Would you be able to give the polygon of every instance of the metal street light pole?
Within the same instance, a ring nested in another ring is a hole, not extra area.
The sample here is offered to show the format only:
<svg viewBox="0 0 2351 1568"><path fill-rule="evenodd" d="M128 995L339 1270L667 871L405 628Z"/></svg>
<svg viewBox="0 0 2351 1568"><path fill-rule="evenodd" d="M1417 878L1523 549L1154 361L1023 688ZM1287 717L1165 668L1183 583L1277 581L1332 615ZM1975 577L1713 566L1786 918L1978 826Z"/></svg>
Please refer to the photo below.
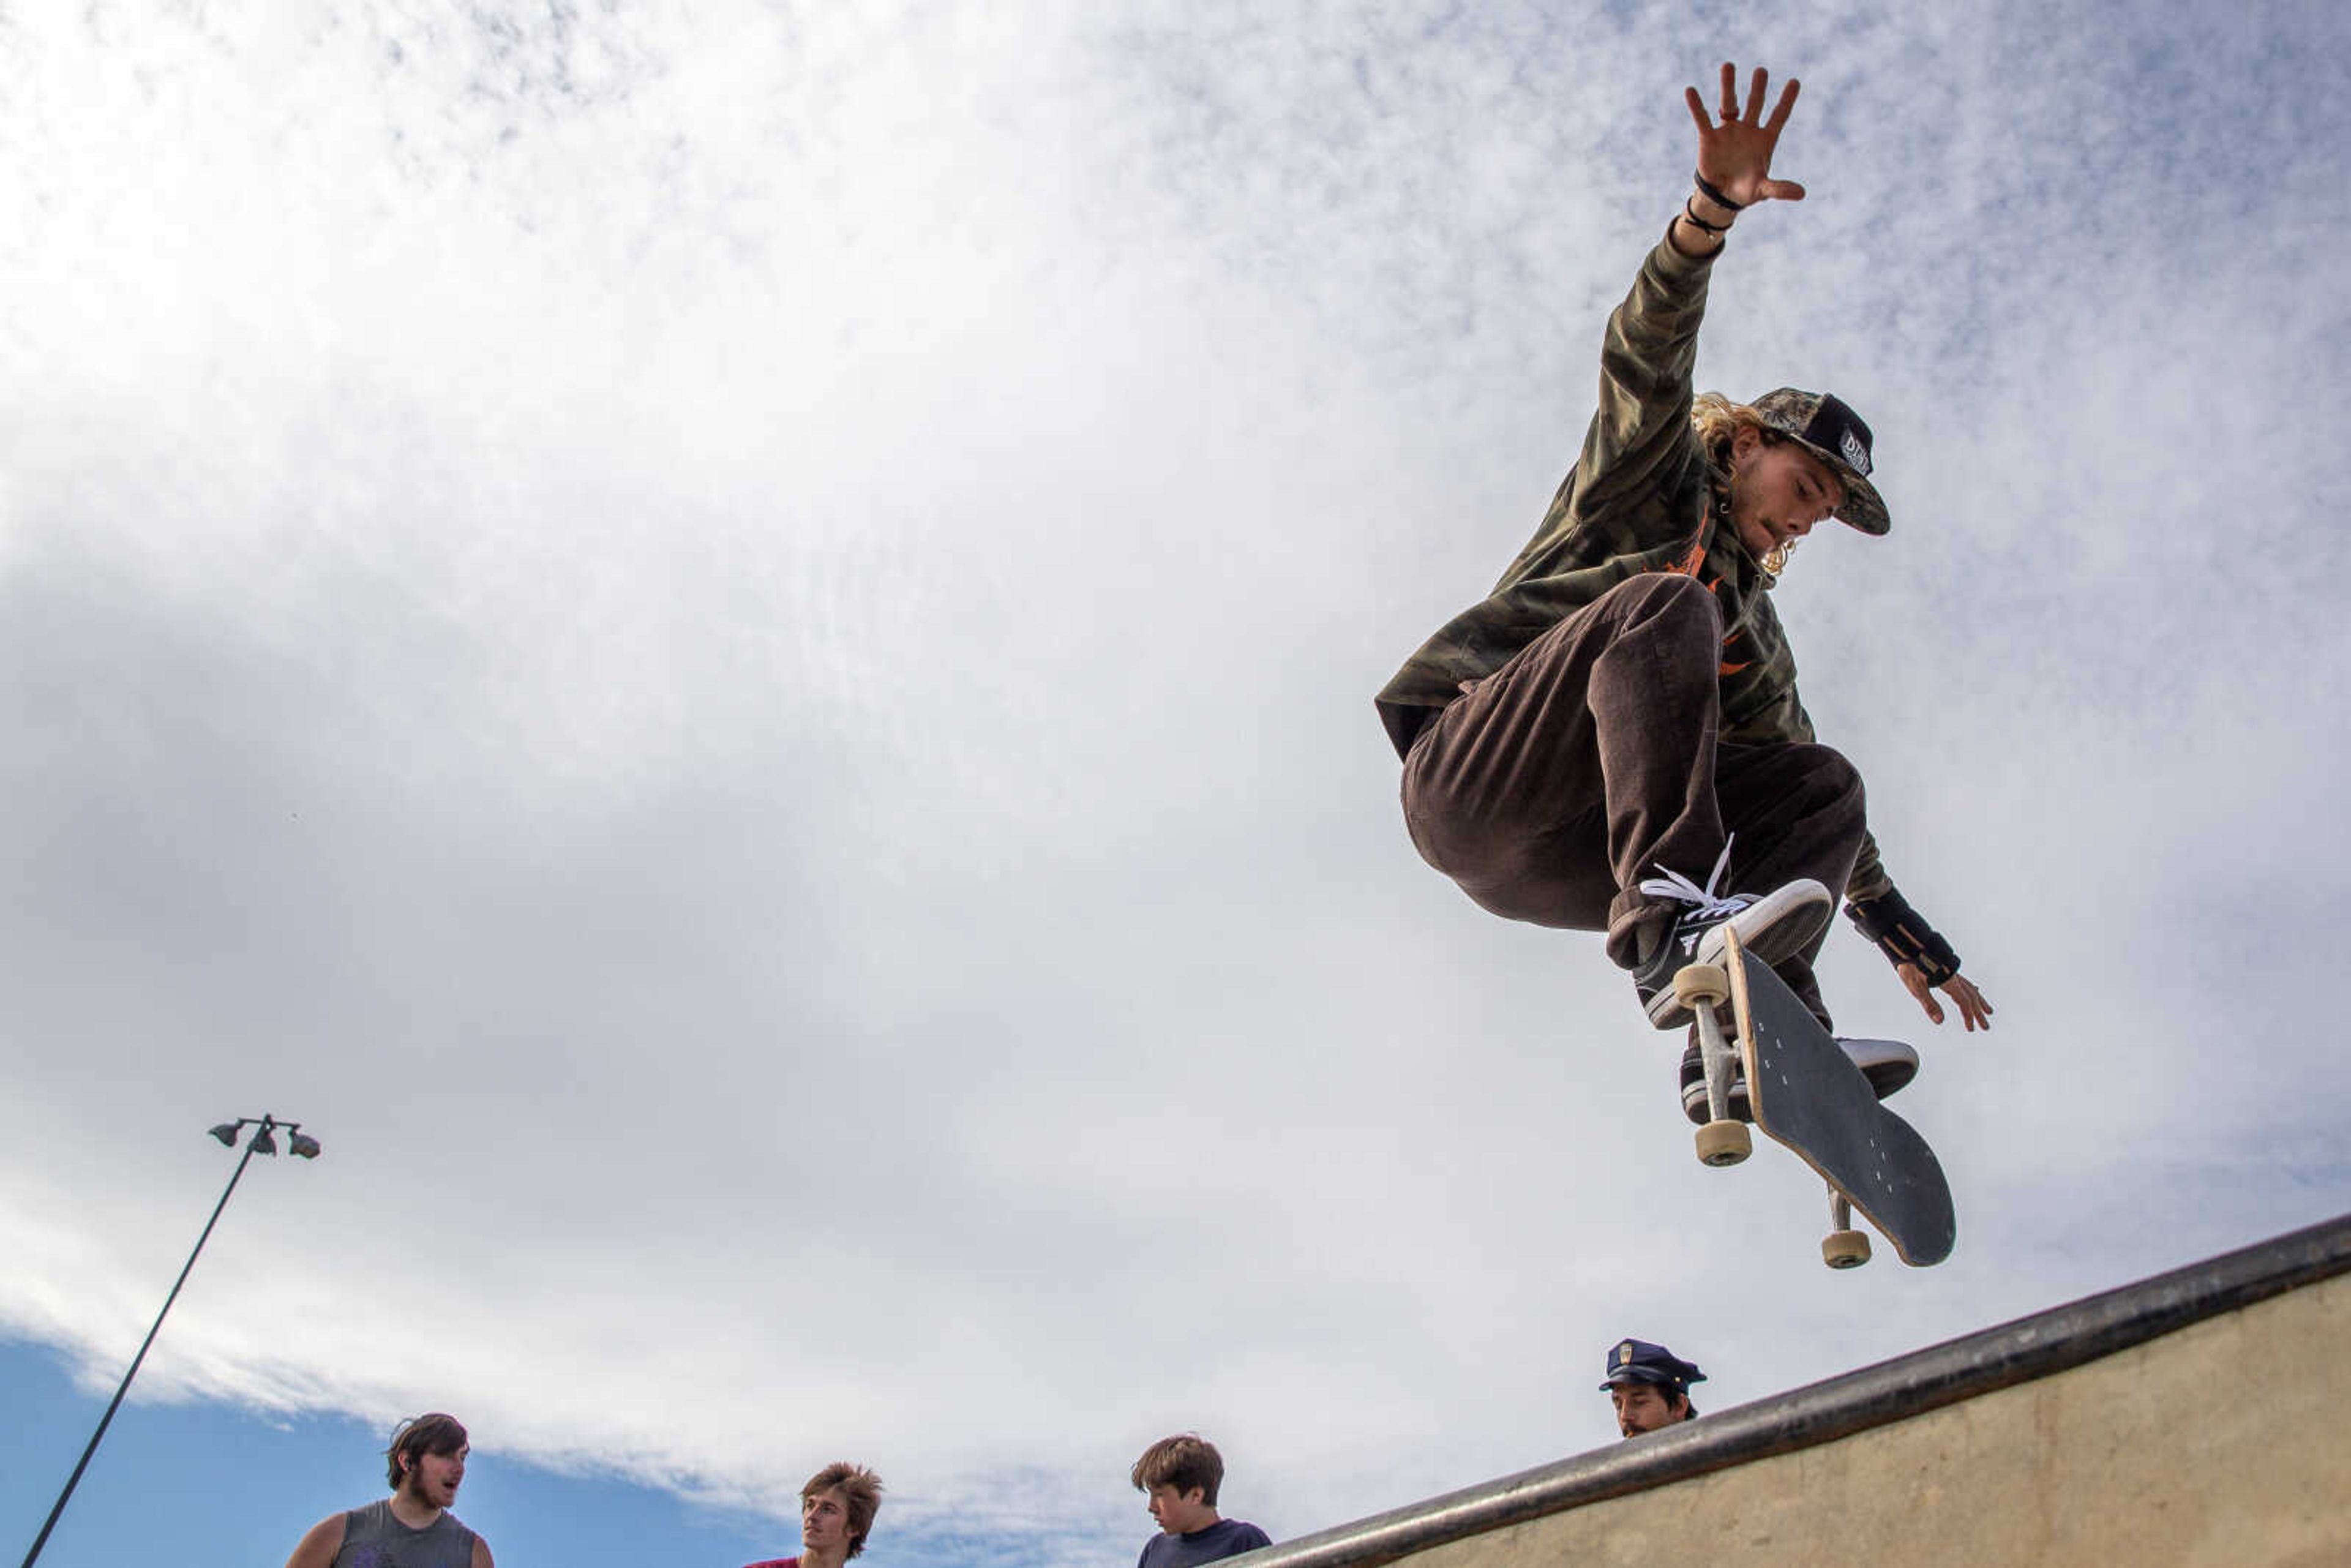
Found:
<svg viewBox="0 0 2351 1568"><path fill-rule="evenodd" d="M259 1119L246 1117L211 1128L211 1134L226 1146L235 1146L238 1133L249 1124L256 1128L195 1245L110 1404L23 1562L22 1568L32 1568L73 1493L194 1264L255 1153L275 1155L277 1151L273 1131L281 1128L288 1134L288 1152L304 1159L317 1158L321 1147L316 1139L298 1134L298 1124L280 1122L266 1113Z"/></svg>

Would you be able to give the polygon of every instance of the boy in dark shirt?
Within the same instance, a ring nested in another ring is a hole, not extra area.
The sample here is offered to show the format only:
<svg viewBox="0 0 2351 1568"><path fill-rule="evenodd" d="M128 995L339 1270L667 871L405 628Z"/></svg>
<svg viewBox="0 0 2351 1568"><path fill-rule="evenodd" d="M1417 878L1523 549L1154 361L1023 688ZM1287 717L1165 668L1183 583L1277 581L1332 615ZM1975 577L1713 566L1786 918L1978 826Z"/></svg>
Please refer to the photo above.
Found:
<svg viewBox="0 0 2351 1568"><path fill-rule="evenodd" d="M1163 1532L1147 1542L1138 1558L1138 1568L1186 1568L1228 1558L1271 1543L1268 1534L1253 1523L1220 1518L1217 1507L1224 1465L1216 1448L1191 1432L1162 1438L1148 1448L1131 1470L1132 1484L1148 1495L1148 1509Z"/></svg>

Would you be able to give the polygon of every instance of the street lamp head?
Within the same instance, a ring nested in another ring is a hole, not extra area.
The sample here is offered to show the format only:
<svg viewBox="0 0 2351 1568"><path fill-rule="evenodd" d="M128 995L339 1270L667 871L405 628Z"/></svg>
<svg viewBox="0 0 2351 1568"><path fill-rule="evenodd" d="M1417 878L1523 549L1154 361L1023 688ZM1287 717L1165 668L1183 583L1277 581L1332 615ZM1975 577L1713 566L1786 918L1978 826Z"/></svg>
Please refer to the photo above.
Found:
<svg viewBox="0 0 2351 1568"><path fill-rule="evenodd" d="M225 1146L234 1147L239 1129L239 1124L235 1123L224 1123L209 1129L209 1134Z"/></svg>
<svg viewBox="0 0 2351 1568"><path fill-rule="evenodd" d="M266 1124L256 1134L251 1145L254 1151L262 1155L274 1155L278 1152L272 1131Z"/></svg>
<svg viewBox="0 0 2351 1568"><path fill-rule="evenodd" d="M289 1153L294 1156L308 1160L317 1159L321 1152L321 1145L318 1140L305 1134L296 1133L289 1136Z"/></svg>

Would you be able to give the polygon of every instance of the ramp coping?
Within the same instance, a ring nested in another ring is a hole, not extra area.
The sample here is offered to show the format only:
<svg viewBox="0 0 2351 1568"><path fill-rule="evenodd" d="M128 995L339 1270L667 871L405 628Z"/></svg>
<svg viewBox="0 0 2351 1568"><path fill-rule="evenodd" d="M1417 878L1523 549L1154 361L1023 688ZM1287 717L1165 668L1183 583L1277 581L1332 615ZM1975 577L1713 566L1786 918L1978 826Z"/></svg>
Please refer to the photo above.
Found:
<svg viewBox="0 0 2351 1568"><path fill-rule="evenodd" d="M1828 1379L1587 1453L1233 1558L1249 1568L1368 1568L1457 1540L1842 1437L2098 1360L2210 1319L2351 1270L2351 1213L2296 1231Z"/></svg>

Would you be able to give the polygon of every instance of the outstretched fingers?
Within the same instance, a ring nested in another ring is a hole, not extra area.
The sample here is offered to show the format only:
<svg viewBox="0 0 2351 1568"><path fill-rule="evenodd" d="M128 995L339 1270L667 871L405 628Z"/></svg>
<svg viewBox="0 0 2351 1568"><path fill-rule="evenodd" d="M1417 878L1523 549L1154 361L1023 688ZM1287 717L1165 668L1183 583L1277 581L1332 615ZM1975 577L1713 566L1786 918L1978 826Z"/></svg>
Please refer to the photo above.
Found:
<svg viewBox="0 0 2351 1568"><path fill-rule="evenodd" d="M1979 988L1962 975L1953 974L1940 988L1957 1007L1966 1032L1990 1029L1993 1007ZM1905 963L1896 966L1898 977L1933 1023L1940 1026L1945 1017L1944 1009L1934 994L1934 988L1917 966Z"/></svg>
<svg viewBox="0 0 2351 1568"><path fill-rule="evenodd" d="M1776 149L1777 140L1793 108L1801 90L1801 80L1792 78L1784 85L1776 104L1762 124L1762 130ZM1799 183L1768 178L1763 183L1762 193L1771 200L1802 200L1805 194L1804 187ZM1754 83L1749 111L1750 119L1760 112L1765 94L1766 73L1759 67L1754 73Z"/></svg>
<svg viewBox="0 0 2351 1568"><path fill-rule="evenodd" d="M1979 988L1962 976L1954 975L1942 988L1959 1008L1965 1028L1971 1032L1979 1029L1990 1030L1991 1017L1995 1009Z"/></svg>
<svg viewBox="0 0 2351 1568"><path fill-rule="evenodd" d="M1744 108L1740 103L1734 64L1725 63L1720 69L1719 107L1709 120L1703 99L1696 88L1686 89L1686 100L1700 130L1714 130L1716 119L1726 128L1735 124L1745 124L1776 137L1787 120L1802 90L1799 78L1787 80L1767 118L1764 108L1769 98L1769 69L1760 67L1753 68Z"/></svg>
<svg viewBox="0 0 2351 1568"><path fill-rule="evenodd" d="M1773 102L1768 69L1755 67L1749 79L1745 102L1741 105L1737 67L1726 62L1720 70L1715 110L1709 116L1704 98L1696 88L1686 89L1685 100L1698 131L1698 165L1701 177L1741 205L1760 200L1802 200L1806 192L1801 183L1771 177L1771 167L1778 139L1800 95L1801 82L1788 79Z"/></svg>

